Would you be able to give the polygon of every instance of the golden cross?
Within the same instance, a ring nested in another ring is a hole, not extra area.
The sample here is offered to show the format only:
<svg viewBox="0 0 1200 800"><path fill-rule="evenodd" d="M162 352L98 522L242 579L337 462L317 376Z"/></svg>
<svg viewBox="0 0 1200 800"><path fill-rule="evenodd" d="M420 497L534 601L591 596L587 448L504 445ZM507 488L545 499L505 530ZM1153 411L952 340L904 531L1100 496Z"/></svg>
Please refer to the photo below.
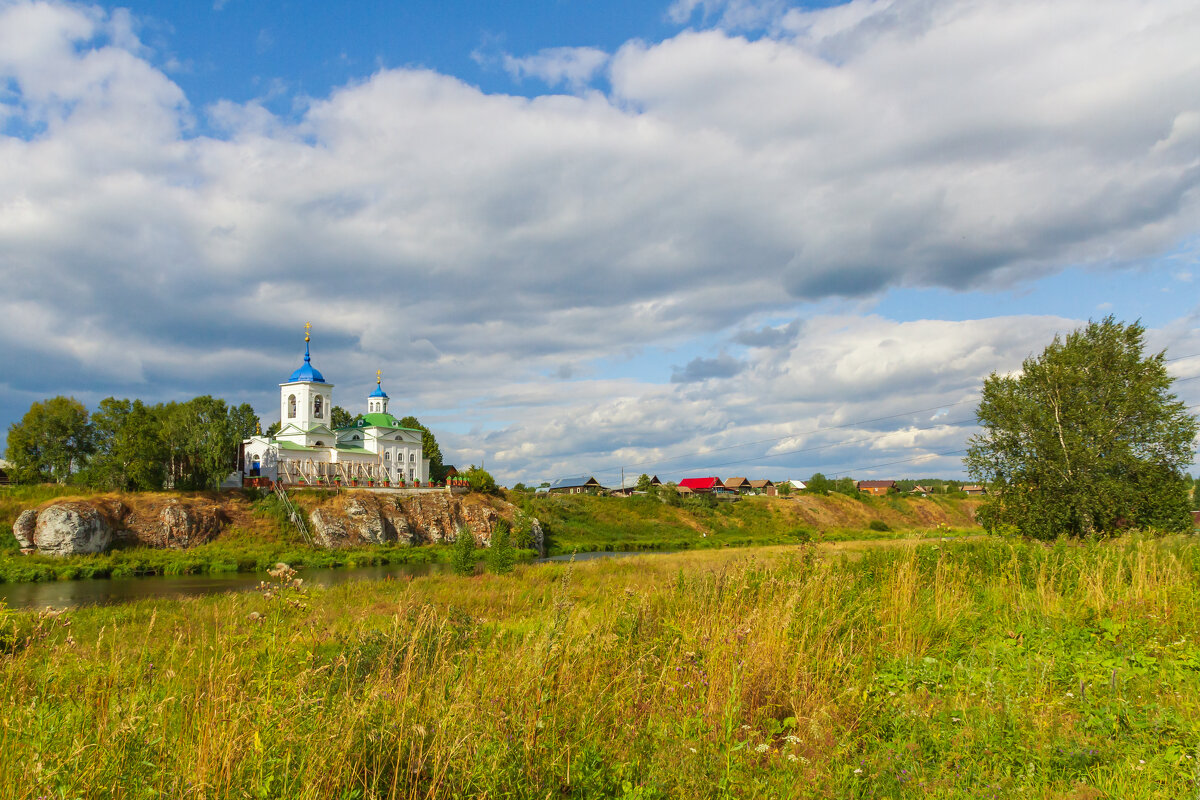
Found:
<svg viewBox="0 0 1200 800"><path fill-rule="evenodd" d="M305 342L309 341L309 332L311 328L311 323L307 322L305 324Z"/></svg>
<svg viewBox="0 0 1200 800"><path fill-rule="evenodd" d="M381 384L381 370L377 370L377 384Z"/></svg>

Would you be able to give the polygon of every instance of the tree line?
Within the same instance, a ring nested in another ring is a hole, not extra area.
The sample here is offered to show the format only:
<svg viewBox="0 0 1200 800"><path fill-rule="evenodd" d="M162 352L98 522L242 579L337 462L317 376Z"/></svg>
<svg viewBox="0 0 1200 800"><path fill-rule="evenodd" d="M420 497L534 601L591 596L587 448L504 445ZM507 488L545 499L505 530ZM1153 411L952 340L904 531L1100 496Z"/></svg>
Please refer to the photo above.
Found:
<svg viewBox="0 0 1200 800"><path fill-rule="evenodd" d="M75 483L99 489L138 491L171 488L183 490L215 489L237 467L238 443L254 434L260 420L248 403L232 407L223 400L206 395L184 402L149 404L136 400L106 397L92 414L78 399L60 396L33 403L22 419L9 427L5 458L10 463L14 480L21 483Z"/></svg>
<svg viewBox="0 0 1200 800"><path fill-rule="evenodd" d="M214 489L237 468L239 443L257 432L261 423L250 404L232 405L207 395L185 401L150 405L140 400L105 398L92 413L77 399L60 396L33 403L22 419L9 427L5 458L11 465L12 479L19 483L73 483L106 490L145 491L167 488L182 490ZM401 426L423 431L423 456L430 460L430 479L439 482L446 476L442 453L433 433L411 415L398 420ZM350 427L362 419L335 405L330 412L334 428ZM278 421L268 428L266 435L274 435L279 429Z"/></svg>

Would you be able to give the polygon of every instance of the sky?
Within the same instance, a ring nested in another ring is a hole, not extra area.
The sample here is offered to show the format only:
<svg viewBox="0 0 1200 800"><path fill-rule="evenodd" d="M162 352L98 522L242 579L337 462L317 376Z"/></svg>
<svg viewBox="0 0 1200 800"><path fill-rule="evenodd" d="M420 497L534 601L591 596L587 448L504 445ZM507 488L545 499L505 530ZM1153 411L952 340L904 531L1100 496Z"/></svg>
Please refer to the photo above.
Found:
<svg viewBox="0 0 1200 800"><path fill-rule="evenodd" d="M1165 350L1180 399L1200 407L1200 259L1200 6L1192 0L922 0L803 4L771 0L429 2L336 4L238 1L103 4L0 1L0 438L37 399L68 394L92 407L109 395L158 402L209 394L254 405L265 426L278 417L278 386L302 361L304 322L312 322L312 361L335 386L334 403L361 412L380 368L394 414L414 414L435 432L449 464L483 464L506 485L590 473L609 486L647 471L667 480L708 475L805 479L815 471L863 478L958 477L983 379L1006 372L1089 319L1142 320L1152 350Z"/></svg>

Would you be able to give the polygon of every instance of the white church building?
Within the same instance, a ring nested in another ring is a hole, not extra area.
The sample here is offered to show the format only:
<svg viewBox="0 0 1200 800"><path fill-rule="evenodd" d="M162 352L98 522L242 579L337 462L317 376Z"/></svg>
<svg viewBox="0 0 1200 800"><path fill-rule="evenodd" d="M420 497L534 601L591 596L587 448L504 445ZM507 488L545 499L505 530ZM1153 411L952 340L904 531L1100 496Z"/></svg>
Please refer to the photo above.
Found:
<svg viewBox="0 0 1200 800"><path fill-rule="evenodd" d="M367 412L352 427L332 428L333 386L311 363L309 348L309 327L306 323L304 362L280 387L280 430L272 437L257 435L243 441L242 473L246 478L261 477L288 485L331 485L340 480L345 485L427 485L429 480L429 460L422 456L423 431L402 427L388 411L389 398L382 388L378 372L375 390L367 397Z"/></svg>

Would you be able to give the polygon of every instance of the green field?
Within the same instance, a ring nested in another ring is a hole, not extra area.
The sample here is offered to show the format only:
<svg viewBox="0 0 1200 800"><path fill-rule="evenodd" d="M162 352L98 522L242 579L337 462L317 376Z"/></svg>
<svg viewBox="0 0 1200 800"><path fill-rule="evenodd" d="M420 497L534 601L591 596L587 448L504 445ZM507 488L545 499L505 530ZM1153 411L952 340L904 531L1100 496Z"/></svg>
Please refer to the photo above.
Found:
<svg viewBox="0 0 1200 800"><path fill-rule="evenodd" d="M936 544L862 542L748 550L713 550L586 563L519 567L512 575L358 583L305 594L289 590L84 609L54 615L8 612L0 627L0 797L279 797L283 798L530 797L1180 798L1196 796L1200 721L1200 545L1182 538L1048 547L982 539Z"/></svg>

